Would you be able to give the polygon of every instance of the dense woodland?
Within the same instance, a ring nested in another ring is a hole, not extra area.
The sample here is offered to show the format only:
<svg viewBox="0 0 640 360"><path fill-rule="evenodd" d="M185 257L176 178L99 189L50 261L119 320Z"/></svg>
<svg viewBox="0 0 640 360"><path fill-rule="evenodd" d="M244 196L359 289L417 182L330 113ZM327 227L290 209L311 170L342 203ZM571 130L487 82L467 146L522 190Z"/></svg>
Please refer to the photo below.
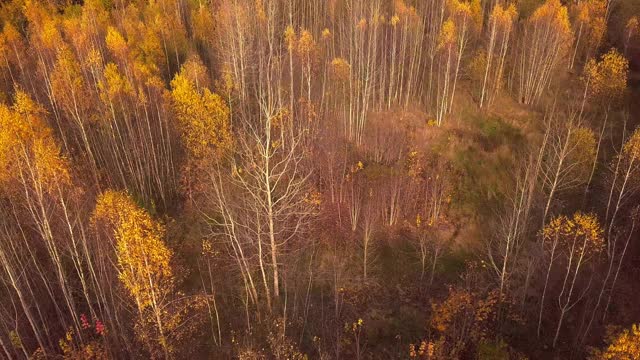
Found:
<svg viewBox="0 0 640 360"><path fill-rule="evenodd" d="M640 88L640 0L8 0L0 4L0 359L640 359Z"/></svg>

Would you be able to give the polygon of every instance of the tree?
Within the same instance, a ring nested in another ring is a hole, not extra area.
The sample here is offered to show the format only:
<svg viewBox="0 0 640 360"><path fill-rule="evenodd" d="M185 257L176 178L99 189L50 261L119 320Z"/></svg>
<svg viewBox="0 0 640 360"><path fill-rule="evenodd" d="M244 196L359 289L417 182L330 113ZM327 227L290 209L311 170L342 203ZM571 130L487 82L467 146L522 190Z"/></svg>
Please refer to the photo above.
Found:
<svg viewBox="0 0 640 360"><path fill-rule="evenodd" d="M474 28L473 23L474 10L476 10L475 2L464 2L456 0L452 0L449 4L450 17L456 25L456 43L457 47L456 51L455 68L453 75L453 84L451 89L450 102L448 106L448 112L450 113L453 108L457 83L459 75L460 65L468 43L469 35Z"/></svg>
<svg viewBox="0 0 640 360"><path fill-rule="evenodd" d="M18 89L12 108L0 103L0 158L0 181L3 195L25 207L27 215L25 222L20 226L33 226L36 234L35 239L41 241L52 265L56 283L58 284L63 295L66 316L58 317L64 328L70 315L76 330L80 327L74 316L77 312L69 275L63 264L62 242L54 231L54 208L64 201L62 197L63 189L71 184L68 162L55 141L52 130L48 127L43 118L45 111L40 105L31 100L27 94ZM41 244L30 244L24 236L23 238L31 256L34 256L33 247ZM46 351L40 338L40 347ZM5 260L5 267L9 263ZM6 268L7 272L13 271Z"/></svg>
<svg viewBox="0 0 640 360"><path fill-rule="evenodd" d="M572 56L569 65L569 69L573 68L577 57L581 61L587 60L591 58L600 45L605 34L606 29L605 18L606 7L605 0L588 0L577 3L575 7L576 9L575 32L574 36L575 42Z"/></svg>
<svg viewBox="0 0 640 360"><path fill-rule="evenodd" d="M591 130L578 124L575 114L569 114L568 121L559 121L554 109L547 116L544 140L540 150L541 162L540 174L541 182L541 187L547 197L543 212L542 221L544 227L554 199L559 193L571 190L586 183L588 179L589 171L595 155L595 136Z"/></svg>
<svg viewBox="0 0 640 360"><path fill-rule="evenodd" d="M588 90L587 92L589 98L606 107L610 107L611 105L621 101L626 91L629 67L629 63L627 59L615 49L611 48L607 53L602 55L599 61L592 59L585 65L584 74L584 81Z"/></svg>
<svg viewBox="0 0 640 360"><path fill-rule="evenodd" d="M530 212L532 207L532 197L536 189L536 163L530 159L519 171L515 180L515 185L504 210L504 214L500 216L495 237L490 239L487 243L487 255L489 264L499 280L499 296L506 296L509 289L509 284L519 259L528 232Z"/></svg>
<svg viewBox="0 0 640 360"><path fill-rule="evenodd" d="M625 28L624 49L623 55L628 56L628 47L632 44L634 39L640 34L640 24L637 17L633 15L628 21Z"/></svg>
<svg viewBox="0 0 640 360"><path fill-rule="evenodd" d="M592 59L587 63L584 70L585 94L580 112L582 114L585 102L589 99L598 106L604 108L604 118L601 131L599 135L592 167L587 186L587 191L592 180L597 164L598 157L602 140L607 123L611 107L621 102L625 95L626 91L629 65L628 60L621 55L616 49L612 49L607 53L602 56L599 62Z"/></svg>
<svg viewBox="0 0 640 360"><path fill-rule="evenodd" d="M223 218L211 222L219 227L214 232L220 232L229 240L229 244L238 258L246 280L253 286L250 274L251 270L246 260L249 255L243 247L249 244L256 251L261 275L267 296L269 308L272 300L279 300L281 293L281 275L282 257L287 254L291 243L298 240L305 231L316 210L317 205L312 197L313 191L309 183L310 174L303 164L305 157L304 139L305 132L289 137L292 132L286 128L290 122L286 119L287 111L283 109L274 114L265 112L256 123L246 122L244 135L237 139L238 143L230 159L232 168L230 173L221 167L210 172L211 183L214 189L212 203L217 204L218 212ZM272 270L267 275L267 266ZM286 147L283 136L287 136ZM267 284L269 275L271 285ZM283 132L279 127L285 127ZM253 289L254 297L257 292Z"/></svg>
<svg viewBox="0 0 640 360"><path fill-rule="evenodd" d="M175 114L183 143L187 151L186 176L189 184L187 190L191 194L191 186L196 186L197 177L195 176L198 172L220 160L232 150L233 144L231 129L231 113L228 105L220 96L212 92L206 87L207 81L207 71L203 64L197 59L192 59L183 65L180 71L171 82L171 93L172 107Z"/></svg>
<svg viewBox="0 0 640 360"><path fill-rule="evenodd" d="M604 239L602 235L603 231L594 215L588 214L575 213L571 219L564 216L559 216L553 219L543 230L543 241L551 244L548 248L548 264L545 285L542 295L539 322L539 328L544 308L544 302L550 274L558 252L566 267L564 278L558 298L558 304L560 308L560 313L552 346L556 346L566 314L586 295L586 288L574 299L574 295L577 290L576 284L583 266L592 258L598 255L604 248Z"/></svg>
<svg viewBox="0 0 640 360"><path fill-rule="evenodd" d="M610 188L606 206L604 223L607 237L606 252L608 259L608 267L589 325L585 331L585 338L590 328L607 287L609 292L608 299L603 312L603 321L606 315L624 258L626 254L640 214L637 207L628 208L633 205L631 199L640 191L640 182L636 181L640 168L640 130L636 129L622 146L617 158L610 166L610 175L607 182ZM620 218L621 211L627 211L628 216L622 222ZM609 280L611 276L616 262L617 264L614 276L609 286ZM621 250L619 241L626 236L626 240ZM630 216L631 224L624 227L624 222L628 222Z"/></svg>
<svg viewBox="0 0 640 360"><path fill-rule="evenodd" d="M453 191L453 180L452 171L447 161L443 159L432 159L425 153L415 150L409 152L407 161L410 183L405 191L415 195L413 200L414 208L410 208L415 214L415 228L417 243L417 247L421 265L421 279L423 279L428 265L430 266L429 285L433 285L438 261L448 251L455 233L455 226L447 217Z"/></svg>
<svg viewBox="0 0 640 360"><path fill-rule="evenodd" d="M57 103L79 131L80 140L74 142L81 146L88 163L95 182L99 186L97 163L87 129L89 117L88 113L92 102L90 97L80 95L90 91L86 86L82 75L80 66L69 49L62 49L58 52L56 63L51 76L52 80L52 91ZM64 139L68 130L64 128L59 128Z"/></svg>
<svg viewBox="0 0 640 360"><path fill-rule="evenodd" d="M307 96L307 105L311 107L312 101L311 93L312 89L312 74L313 76L312 68L314 63L317 50L316 43L311 33L307 30L303 30L298 41L297 51L300 58L303 69L303 74L306 78Z"/></svg>
<svg viewBox="0 0 640 360"><path fill-rule="evenodd" d="M591 360L603 360L608 359L631 360L640 357L640 325L633 324L630 329L625 329L616 334L610 333L607 337L606 342L609 344L602 350L599 349L595 350L589 358Z"/></svg>
<svg viewBox="0 0 640 360"><path fill-rule="evenodd" d="M519 41L516 64L517 74L517 87L518 99L522 104L530 105L538 103L542 95L548 88L552 79L568 52L572 37L567 8L561 4L560 0L548 0L540 6L526 22Z"/></svg>
<svg viewBox="0 0 640 360"><path fill-rule="evenodd" d="M503 8L501 4L497 4L492 11L489 21L488 41L486 47L486 56L484 73L479 107L489 107L495 99L502 87L504 69L514 23L518 16L516 8L512 3L507 9Z"/></svg>
<svg viewBox="0 0 640 360"><path fill-rule="evenodd" d="M453 72L456 41L456 35L457 31L456 24L450 19L443 23L439 34L438 43L436 50L439 55L437 65L438 71L435 101L435 113L436 123L439 127L443 123L445 115L449 113L450 98L452 83Z"/></svg>
<svg viewBox="0 0 640 360"><path fill-rule="evenodd" d="M470 355L478 344L488 339L497 319L497 306L501 299L496 290L486 293L463 288L462 289L450 288L447 298L438 303L434 302L431 306L433 314L430 320L430 326L439 337L433 336L430 342L428 359L441 356L445 358L462 358Z"/></svg>
<svg viewBox="0 0 640 360"><path fill-rule="evenodd" d="M186 316L187 311L196 304L197 299L188 299L176 291L176 279L171 264L174 253L165 244L165 227L153 219L144 209L140 208L128 194L114 191L106 191L98 197L93 217L94 223L103 225L114 241L118 270L118 278L134 302L138 317L136 325L136 334L152 356L163 355L166 359L171 358L175 348L193 328L193 320Z"/></svg>

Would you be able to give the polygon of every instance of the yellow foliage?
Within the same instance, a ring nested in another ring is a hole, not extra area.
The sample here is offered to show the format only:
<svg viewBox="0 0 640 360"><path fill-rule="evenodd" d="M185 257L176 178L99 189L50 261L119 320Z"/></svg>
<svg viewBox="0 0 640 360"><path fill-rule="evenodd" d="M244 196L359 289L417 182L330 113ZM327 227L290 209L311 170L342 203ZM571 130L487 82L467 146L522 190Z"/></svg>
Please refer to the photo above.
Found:
<svg viewBox="0 0 640 360"><path fill-rule="evenodd" d="M623 153L629 160L634 161L640 160L640 128L637 128L626 143L623 149Z"/></svg>
<svg viewBox="0 0 640 360"><path fill-rule="evenodd" d="M349 79L351 71L351 67L347 61L343 58L334 58L331 63L331 74L333 79L341 81L345 81Z"/></svg>
<svg viewBox="0 0 640 360"><path fill-rule="evenodd" d="M264 1L262 0L255 0L255 7L257 14L258 19L264 23L267 19L267 15L265 10Z"/></svg>
<svg viewBox="0 0 640 360"><path fill-rule="evenodd" d="M450 19L444 22L440 31L438 41L438 50L451 45L454 43L456 34L456 27L454 21Z"/></svg>
<svg viewBox="0 0 640 360"><path fill-rule="evenodd" d="M472 12L471 8L472 4L464 1L456 0L449 0L448 4L449 10L452 16L456 16L466 17L471 16Z"/></svg>
<svg viewBox="0 0 640 360"><path fill-rule="evenodd" d="M113 27L109 26L107 29L106 40L105 38L106 44L108 49L118 57L122 59L125 58L128 47L127 42L119 31Z"/></svg>
<svg viewBox="0 0 640 360"><path fill-rule="evenodd" d="M56 63L51 78L54 96L65 106L72 109L80 106L78 98L86 96L83 93L84 83L80 66L74 57L73 53L67 49L63 49L58 52ZM75 100L70 97L72 94L76 96Z"/></svg>
<svg viewBox="0 0 640 360"><path fill-rule="evenodd" d="M607 359L616 360L631 360L640 359L640 324L634 324L630 329L626 329L616 335L610 335L607 340L608 346L605 350L596 350L594 354L589 358L592 360L603 360Z"/></svg>
<svg viewBox="0 0 640 360"><path fill-rule="evenodd" d="M210 79L206 67L198 57L194 57L185 62L182 67L184 75L193 83L194 83L198 91L201 91L204 87L208 87L210 84Z"/></svg>
<svg viewBox="0 0 640 360"><path fill-rule="evenodd" d="M549 29L543 33L549 33L555 35L560 39L560 43L565 50L570 46L572 36L571 25L568 14L567 8L561 4L560 0L547 0L544 4L537 8L529 19L530 24L535 27L543 27Z"/></svg>
<svg viewBox="0 0 640 360"><path fill-rule="evenodd" d="M586 127L579 127L572 132L569 140L570 144L574 150L571 154L571 160L575 163L581 165L576 167L574 173L580 176L582 171L588 170L594 159L596 148L596 137L592 130Z"/></svg>
<svg viewBox="0 0 640 360"><path fill-rule="evenodd" d="M323 29L321 34L322 38L322 39L326 40L331 38L332 37L332 33L331 32L328 28L324 28L326 29Z"/></svg>
<svg viewBox="0 0 640 360"><path fill-rule="evenodd" d="M576 37L580 36L576 45L588 56L599 47L606 30L605 18L606 16L606 4L604 0L585 0L579 2L575 5L576 31Z"/></svg>
<svg viewBox="0 0 640 360"><path fill-rule="evenodd" d="M475 26L477 30L482 29L483 23L483 6L481 0L471 0L470 6L471 12L471 16L473 20Z"/></svg>
<svg viewBox="0 0 640 360"><path fill-rule="evenodd" d="M138 32L143 35L137 44L137 61L142 63L154 73L158 71L157 68L165 63L166 59L162 46L161 40L153 29L145 26L143 23L138 23L139 27Z"/></svg>
<svg viewBox="0 0 640 360"><path fill-rule="evenodd" d="M102 68L103 61L102 56L99 51L94 48L91 48L85 60L85 65L91 67L89 68L95 69Z"/></svg>
<svg viewBox="0 0 640 360"><path fill-rule="evenodd" d="M572 218L561 215L555 218L543 228L543 237L546 242L550 242L559 241L562 247L569 251L573 249L574 253L581 253L584 251L585 256L595 255L601 252L604 248L603 230L594 214L584 214L579 212L574 214Z"/></svg>
<svg viewBox="0 0 640 360"><path fill-rule="evenodd" d="M28 21L30 36L33 42L47 50L54 50L63 44L62 36L58 27L59 23L58 18L53 16L53 10L50 3L30 0L26 0L24 4L23 11Z"/></svg>
<svg viewBox="0 0 640 360"><path fill-rule="evenodd" d="M135 93L133 88L129 81L120 72L117 65L108 62L104 69L104 80L100 80L99 84L99 88L101 91L101 96L105 102L109 102L114 101L117 97L125 95L131 95Z"/></svg>
<svg viewBox="0 0 640 360"><path fill-rule="evenodd" d="M402 15L407 13L410 11L410 7L402 0L394 0L393 6L394 4L394 9L396 12L397 13Z"/></svg>
<svg viewBox="0 0 640 360"><path fill-rule="evenodd" d="M116 252L119 270L119 278L132 297L136 300L139 310L143 310L173 292L174 286L174 280L170 263L173 253L164 243L165 227L153 220L145 210L139 207L129 195L121 192L107 191L99 196L93 216L93 221L104 221L115 240Z"/></svg>
<svg viewBox="0 0 640 360"><path fill-rule="evenodd" d="M390 23L394 28L400 21L400 19L398 15L393 15L390 21Z"/></svg>
<svg viewBox="0 0 640 360"><path fill-rule="evenodd" d="M233 142L230 124L230 109L221 97L205 88L200 92L192 80L193 73L188 73L197 66L185 65L171 82L171 99L185 145L191 156L196 159L203 159L214 156L217 160L230 150Z"/></svg>
<svg viewBox="0 0 640 360"><path fill-rule="evenodd" d="M569 19L567 8L561 4L560 0L547 0L544 4L535 10L531 18L531 21L535 22L551 20L553 25L557 26L557 30L567 34L571 33L571 25Z"/></svg>
<svg viewBox="0 0 640 360"><path fill-rule="evenodd" d="M62 42L63 44L62 36L58 28L58 22L54 20L47 19L45 23L42 26L42 33L40 34L42 43L47 49L54 49L61 46Z"/></svg>
<svg viewBox="0 0 640 360"><path fill-rule="evenodd" d="M2 34L6 42L6 44L14 44L20 41L21 40L21 36L17 29L10 23L8 22L3 25L4 26Z"/></svg>
<svg viewBox="0 0 640 360"><path fill-rule="evenodd" d="M509 5L509 7L505 8L501 5L497 4L492 11L490 16L490 20L493 24L494 21L503 31L510 31L512 26L514 22L518 17L518 13L516 7L512 4Z"/></svg>
<svg viewBox="0 0 640 360"><path fill-rule="evenodd" d="M195 39L202 42L208 42L212 40L211 33L214 26L214 21L212 12L207 8L203 6L199 6L197 10L193 10L191 14L191 20L193 23L193 31Z"/></svg>
<svg viewBox="0 0 640 360"><path fill-rule="evenodd" d="M288 26L285 30L284 36L285 38L285 42L287 45L289 51L293 51L295 47L296 40L296 36L294 28L292 26Z"/></svg>
<svg viewBox="0 0 640 360"><path fill-rule="evenodd" d="M398 16L409 23L413 22L418 19L420 15L417 10L415 6L406 5L408 4L403 0L394 0L393 9Z"/></svg>
<svg viewBox="0 0 640 360"><path fill-rule="evenodd" d="M612 49L601 57L599 61L590 60L585 67L585 77L589 84L590 93L593 97L607 101L615 101L620 99L626 90L629 67L629 63L627 59L616 50Z"/></svg>
<svg viewBox="0 0 640 360"><path fill-rule="evenodd" d="M300 38L298 42L298 49L297 47L298 52L301 57L308 58L314 52L315 48L315 41L312 34L307 30L303 30L301 33Z"/></svg>
<svg viewBox="0 0 640 360"><path fill-rule="evenodd" d="M0 183L15 181L25 181L24 176L28 177L37 187L41 186L48 191L53 191L56 186L70 183L69 168L67 160L61 155L61 151L55 140L52 132L42 117L46 113L43 109L23 92L18 89L12 108L0 103Z"/></svg>

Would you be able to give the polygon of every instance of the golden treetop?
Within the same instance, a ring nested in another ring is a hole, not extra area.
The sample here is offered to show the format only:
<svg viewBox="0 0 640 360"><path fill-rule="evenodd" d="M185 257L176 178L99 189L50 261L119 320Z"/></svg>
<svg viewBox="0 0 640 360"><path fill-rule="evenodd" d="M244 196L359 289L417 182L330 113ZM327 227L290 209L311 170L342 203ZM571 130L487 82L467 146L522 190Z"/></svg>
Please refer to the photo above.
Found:
<svg viewBox="0 0 640 360"><path fill-rule="evenodd" d="M496 289L484 295L465 289L460 289L450 288L448 298L440 303L432 303L432 315L430 323L431 327L446 339L455 343L459 341L466 342L475 342L480 341L486 338L492 326L491 325L495 318L497 306L500 300L500 295ZM469 324L469 326L459 326L464 323Z"/></svg>
<svg viewBox="0 0 640 360"><path fill-rule="evenodd" d="M596 137L593 131L587 127L579 127L570 134L569 142L572 149L570 158L575 163L579 165L575 167L575 172L577 176L584 175L580 173L589 167L594 159L596 150Z"/></svg>
<svg viewBox="0 0 640 360"><path fill-rule="evenodd" d="M23 10L29 25L29 36L30 40L42 49L49 50L54 50L63 43L62 36L59 27L59 19L53 15L55 11L49 3L31 0L26 0L24 6Z"/></svg>
<svg viewBox="0 0 640 360"><path fill-rule="evenodd" d="M461 18L465 19L472 15L472 4L468 2L464 1L456 0L449 0L447 6L448 4L449 11L452 17L457 18Z"/></svg>
<svg viewBox="0 0 640 360"><path fill-rule="evenodd" d="M321 33L321 36L323 40L326 40L331 39L332 35L331 30L328 28L324 28Z"/></svg>
<svg viewBox="0 0 640 360"><path fill-rule="evenodd" d="M613 334L608 336L607 343L609 344L605 350L596 350L590 358L592 360L632 360L640 358L640 324L633 324L631 328L624 330L618 334Z"/></svg>
<svg viewBox="0 0 640 360"><path fill-rule="evenodd" d="M115 56L121 59L126 58L126 54L128 50L128 46L127 42L124 37L116 28L109 26L107 29L106 39L105 39L107 47Z"/></svg>
<svg viewBox="0 0 640 360"><path fill-rule="evenodd" d="M366 30L367 26L367 21L365 18L361 18L356 24L356 28L361 31L362 31Z"/></svg>
<svg viewBox="0 0 640 360"><path fill-rule="evenodd" d="M619 100L623 95L626 89L629 67L629 63L627 59L615 49L612 49L601 57L599 61L591 59L585 67L585 79L589 82L590 94L594 97L611 101Z"/></svg>
<svg viewBox="0 0 640 360"><path fill-rule="evenodd" d="M595 19L600 17L604 17L606 9L606 5L605 1L601 0L585 0L587 1L582 1L577 4L577 21L588 25Z"/></svg>
<svg viewBox="0 0 640 360"><path fill-rule="evenodd" d="M455 42L456 32L456 26L453 20L449 19L444 22L441 28L438 40L438 49L441 49L451 45Z"/></svg>
<svg viewBox="0 0 640 360"><path fill-rule="evenodd" d="M409 12L410 12L410 7L406 4L404 0L394 0L393 4L395 12L398 14L403 15Z"/></svg>
<svg viewBox="0 0 640 360"><path fill-rule="evenodd" d="M210 79L207 68L198 57L194 57L185 62L182 67L183 73L189 80L194 84L198 91L202 91L202 90L210 85Z"/></svg>
<svg viewBox="0 0 640 360"><path fill-rule="evenodd" d="M93 222L104 222L108 230L112 235L116 243L116 252L119 269L119 277L124 286L137 301L141 310L153 304L154 297L159 300L173 291L173 274L170 264L173 253L164 243L165 231L164 226L153 220L149 214L135 203L131 196L123 192L111 191L106 191L98 197L93 217Z"/></svg>
<svg viewBox="0 0 640 360"><path fill-rule="evenodd" d="M395 14L391 17L390 21L390 25L393 27L397 27L396 26L400 21L399 15Z"/></svg>
<svg viewBox="0 0 640 360"><path fill-rule="evenodd" d="M19 90L16 93L14 104L10 107L0 103L0 183L12 181L21 181L20 174L28 174L32 181L43 187L48 191L52 191L58 185L70 183L69 168L67 160L61 155L61 151L54 138L53 133L42 117L46 113L43 109L23 92Z"/></svg>
<svg viewBox="0 0 640 360"><path fill-rule="evenodd" d="M587 0L578 2L575 9L576 15L576 31L583 33L582 38L590 51L594 51L600 44L605 33L606 27L605 21L606 15L606 4L604 0Z"/></svg>
<svg viewBox="0 0 640 360"><path fill-rule="evenodd" d="M2 38L4 43L7 45L13 45L21 42L22 38L20 34L13 24L6 22L4 25L1 38Z"/></svg>
<svg viewBox="0 0 640 360"><path fill-rule="evenodd" d="M285 42L289 51L293 51L295 48L296 38L296 34L294 28L291 26L287 26L284 33Z"/></svg>
<svg viewBox="0 0 640 360"><path fill-rule="evenodd" d="M63 105L71 107L75 107L80 105L79 100L85 97L83 93L84 85L84 80L81 71L80 65L74 56L73 52L68 49L59 49L51 78L52 86L54 95L57 99L62 101ZM76 99L70 99L71 92L76 95Z"/></svg>
<svg viewBox="0 0 640 360"><path fill-rule="evenodd" d="M476 31L480 31L480 29L482 29L484 21L484 16L483 5L481 1L482 0L471 0L470 3L471 16L473 20L474 25L476 29Z"/></svg>
<svg viewBox="0 0 640 360"><path fill-rule="evenodd" d="M400 21L407 21L408 24L413 23L420 18L417 9L413 6L407 5L404 0L394 0L393 5L394 14L391 18L389 22L392 26L396 26ZM393 20L395 16L395 21Z"/></svg>
<svg viewBox="0 0 640 360"><path fill-rule="evenodd" d="M490 16L490 22L495 24L506 31L510 31L511 27L512 27L514 22L517 18L518 14L516 7L512 4L509 5L509 7L505 8L500 4L496 4L493 9Z"/></svg>
<svg viewBox="0 0 640 360"><path fill-rule="evenodd" d="M217 160L231 149L233 142L230 123L230 109L221 97L205 88L203 91L199 91L187 72L190 66L183 66L179 74L177 74L171 82L171 99L185 145L191 156L197 159L204 159L213 155Z"/></svg>
<svg viewBox="0 0 640 360"><path fill-rule="evenodd" d="M119 72L118 66L113 63L108 63L104 69L104 79L100 80L98 85L101 92L101 96L105 102L112 102L120 96L134 94L134 90L131 84L125 76Z"/></svg>
<svg viewBox="0 0 640 360"><path fill-rule="evenodd" d="M343 58L334 58L331 63L331 74L334 79L344 81L350 79L351 67L347 60Z"/></svg>
<svg viewBox="0 0 640 360"><path fill-rule="evenodd" d="M265 8L264 0L255 0L255 8L257 15L258 20L262 22L266 22L267 20L267 16Z"/></svg>
<svg viewBox="0 0 640 360"><path fill-rule="evenodd" d="M637 128L633 133L629 139L624 146L623 150L623 154L629 159L635 161L640 159L640 128Z"/></svg>
<svg viewBox="0 0 640 360"><path fill-rule="evenodd" d="M297 49L300 56L306 58L312 55L315 50L315 45L316 47L315 41L311 32L307 30L303 30L298 41L298 45Z"/></svg>
<svg viewBox="0 0 640 360"><path fill-rule="evenodd" d="M529 21L534 24L547 24L552 27L554 33L567 40L571 37L571 25L568 14L567 8L561 4L560 0L547 0L546 2L535 10Z"/></svg>
<svg viewBox="0 0 640 360"><path fill-rule="evenodd" d="M571 219L563 215L558 216L550 221L543 229L543 238L545 242L554 242L558 241L565 250L573 251L575 253L580 253L584 252L587 256L600 253L604 249L604 245L603 231L595 215L576 212Z"/></svg>

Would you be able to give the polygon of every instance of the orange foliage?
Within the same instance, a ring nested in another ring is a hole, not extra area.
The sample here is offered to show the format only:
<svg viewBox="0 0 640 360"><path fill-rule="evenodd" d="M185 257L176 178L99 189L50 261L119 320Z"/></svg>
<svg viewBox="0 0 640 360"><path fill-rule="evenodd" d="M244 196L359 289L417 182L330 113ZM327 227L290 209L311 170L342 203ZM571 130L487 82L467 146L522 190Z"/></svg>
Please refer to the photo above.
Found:
<svg viewBox="0 0 640 360"><path fill-rule="evenodd" d="M37 187L50 192L55 191L57 186L70 183L69 165L66 159L61 155L61 151L54 138L51 130L43 119L45 111L26 94L18 89L12 108L0 103L0 183L17 181L24 184L28 182Z"/></svg>

